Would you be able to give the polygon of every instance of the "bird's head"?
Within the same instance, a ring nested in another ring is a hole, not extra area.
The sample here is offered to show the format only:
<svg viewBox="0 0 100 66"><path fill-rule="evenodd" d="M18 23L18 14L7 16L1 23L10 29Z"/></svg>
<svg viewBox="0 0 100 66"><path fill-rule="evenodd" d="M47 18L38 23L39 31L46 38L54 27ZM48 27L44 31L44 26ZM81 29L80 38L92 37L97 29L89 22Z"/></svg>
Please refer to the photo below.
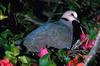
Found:
<svg viewBox="0 0 100 66"><path fill-rule="evenodd" d="M66 11L62 16L62 18L64 18L70 21L71 22L75 20L79 22L77 19L78 16L76 12L74 11Z"/></svg>

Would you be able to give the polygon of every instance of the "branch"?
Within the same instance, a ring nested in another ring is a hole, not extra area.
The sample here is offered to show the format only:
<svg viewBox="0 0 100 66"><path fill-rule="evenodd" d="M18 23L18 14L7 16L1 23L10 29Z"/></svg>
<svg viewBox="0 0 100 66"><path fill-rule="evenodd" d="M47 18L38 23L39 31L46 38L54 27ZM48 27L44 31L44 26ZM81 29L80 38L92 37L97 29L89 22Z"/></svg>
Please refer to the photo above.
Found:
<svg viewBox="0 0 100 66"><path fill-rule="evenodd" d="M99 49L100 41L100 30L96 39L94 47L92 48L88 55L89 56L85 62L85 65L83 66L88 66L88 64L96 54L97 50Z"/></svg>

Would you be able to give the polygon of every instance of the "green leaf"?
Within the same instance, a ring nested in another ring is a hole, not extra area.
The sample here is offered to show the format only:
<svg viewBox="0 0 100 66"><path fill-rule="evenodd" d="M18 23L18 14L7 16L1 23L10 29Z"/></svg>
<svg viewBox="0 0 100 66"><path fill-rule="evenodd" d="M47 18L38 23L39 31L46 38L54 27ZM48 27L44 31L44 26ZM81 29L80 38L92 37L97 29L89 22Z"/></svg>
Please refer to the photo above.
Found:
<svg viewBox="0 0 100 66"><path fill-rule="evenodd" d="M3 44L7 44L8 42L6 39L0 36L0 43Z"/></svg>
<svg viewBox="0 0 100 66"><path fill-rule="evenodd" d="M3 31L5 32L0 33L0 40L1 44L6 50L10 50L11 49L9 41L10 42L9 40L8 42L8 36L12 36L13 35L10 30L6 29L8 30Z"/></svg>
<svg viewBox="0 0 100 66"><path fill-rule="evenodd" d="M65 57L65 60L66 64L70 61L70 57L66 56L68 57Z"/></svg>
<svg viewBox="0 0 100 66"><path fill-rule="evenodd" d="M11 57L13 56L13 53L10 51L6 51L5 54L6 56Z"/></svg>
<svg viewBox="0 0 100 66"><path fill-rule="evenodd" d="M68 7L70 10L74 10L74 12L77 8L77 5L75 3L77 2L70 0L68 2Z"/></svg>
<svg viewBox="0 0 100 66"><path fill-rule="evenodd" d="M56 66L56 64L50 59L50 55L45 55L45 56L39 59L39 66Z"/></svg>
<svg viewBox="0 0 100 66"><path fill-rule="evenodd" d="M3 38L0 36L0 46L1 44L3 48L4 47L5 50L10 50L11 49L10 44L9 44L7 39Z"/></svg>
<svg viewBox="0 0 100 66"><path fill-rule="evenodd" d="M3 38L8 39L6 38L10 35L11 37L13 35L11 31L7 29L5 31L0 34Z"/></svg>
<svg viewBox="0 0 100 66"><path fill-rule="evenodd" d="M13 57L13 53L10 51L6 51L5 53L5 57L10 59L15 65L17 61L17 59L14 55Z"/></svg>
<svg viewBox="0 0 100 66"><path fill-rule="evenodd" d="M16 56L20 54L20 52L19 48L17 48L13 43L11 46L11 52L12 52L14 56Z"/></svg>
<svg viewBox="0 0 100 66"><path fill-rule="evenodd" d="M93 29L92 28L89 32L89 38L92 39L96 39L97 33L97 31Z"/></svg>
<svg viewBox="0 0 100 66"><path fill-rule="evenodd" d="M3 46L5 49L10 51L11 49L11 48L10 44L6 43L4 44L3 45Z"/></svg>
<svg viewBox="0 0 100 66"><path fill-rule="evenodd" d="M5 12L6 11L6 7L4 7L0 2L0 9L4 10L2 11Z"/></svg>
<svg viewBox="0 0 100 66"><path fill-rule="evenodd" d="M7 42L9 41L4 38L0 36L0 44L3 48L4 47L5 50L10 50L10 44Z"/></svg>
<svg viewBox="0 0 100 66"><path fill-rule="evenodd" d="M8 18L8 16L3 15L3 13L1 9L0 12L0 20L2 20L6 18Z"/></svg>
<svg viewBox="0 0 100 66"><path fill-rule="evenodd" d="M18 58L22 63L29 64L30 60L28 57L24 56L19 56Z"/></svg>
<svg viewBox="0 0 100 66"><path fill-rule="evenodd" d="M1 14L0 15L0 20L2 20L6 18L7 18L9 17Z"/></svg>
<svg viewBox="0 0 100 66"><path fill-rule="evenodd" d="M57 54L58 56L64 58L62 57L66 57L66 52L62 49L60 50L59 50Z"/></svg>
<svg viewBox="0 0 100 66"><path fill-rule="evenodd" d="M21 66L31 66L31 64L28 64L22 63Z"/></svg>

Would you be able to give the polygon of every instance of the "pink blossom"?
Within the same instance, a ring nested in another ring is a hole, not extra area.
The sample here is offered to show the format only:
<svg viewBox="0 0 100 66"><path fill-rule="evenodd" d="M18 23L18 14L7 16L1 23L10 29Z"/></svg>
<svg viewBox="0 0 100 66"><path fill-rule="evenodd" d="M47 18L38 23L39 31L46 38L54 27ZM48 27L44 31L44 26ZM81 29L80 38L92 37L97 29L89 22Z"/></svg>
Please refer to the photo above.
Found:
<svg viewBox="0 0 100 66"><path fill-rule="evenodd" d="M39 54L38 55L40 58L47 54L48 54L47 48L41 48Z"/></svg>
<svg viewBox="0 0 100 66"><path fill-rule="evenodd" d="M81 41L85 40L85 39L88 35L89 34L85 34L83 31L81 35L80 34L80 39Z"/></svg>
<svg viewBox="0 0 100 66"><path fill-rule="evenodd" d="M81 45L81 49L82 48L86 50L89 50L94 46L95 42L95 40L87 40L87 42L85 44Z"/></svg>
<svg viewBox="0 0 100 66"><path fill-rule="evenodd" d="M86 46L87 49L91 49L94 45L95 44L95 40L90 40Z"/></svg>
<svg viewBox="0 0 100 66"><path fill-rule="evenodd" d="M8 60L10 59L2 59L4 60L0 60L0 66L13 66L13 64Z"/></svg>

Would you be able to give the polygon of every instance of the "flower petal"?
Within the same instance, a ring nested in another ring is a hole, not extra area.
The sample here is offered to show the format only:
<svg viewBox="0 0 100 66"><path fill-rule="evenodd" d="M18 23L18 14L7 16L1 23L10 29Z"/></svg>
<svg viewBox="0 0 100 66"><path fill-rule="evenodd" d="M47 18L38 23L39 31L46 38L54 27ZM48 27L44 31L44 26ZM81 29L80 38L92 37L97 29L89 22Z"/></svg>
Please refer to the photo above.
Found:
<svg viewBox="0 0 100 66"><path fill-rule="evenodd" d="M40 58L47 54L48 54L47 48L41 48L39 54L38 55Z"/></svg>

